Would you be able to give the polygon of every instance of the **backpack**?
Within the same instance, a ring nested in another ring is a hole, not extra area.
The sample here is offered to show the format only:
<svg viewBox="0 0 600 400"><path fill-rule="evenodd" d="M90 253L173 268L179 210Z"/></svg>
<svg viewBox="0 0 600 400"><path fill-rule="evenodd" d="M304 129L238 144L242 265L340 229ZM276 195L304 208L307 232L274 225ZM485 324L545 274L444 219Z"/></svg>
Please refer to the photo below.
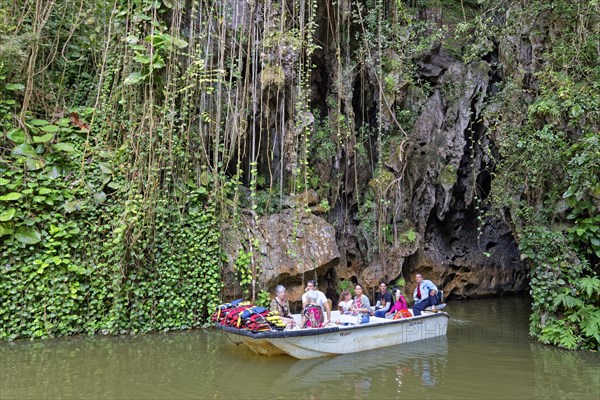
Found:
<svg viewBox="0 0 600 400"><path fill-rule="evenodd" d="M412 317L412 315L410 311L406 309L401 309L403 310L398 311L395 313L393 318L394 320L399 319L408 318Z"/></svg>

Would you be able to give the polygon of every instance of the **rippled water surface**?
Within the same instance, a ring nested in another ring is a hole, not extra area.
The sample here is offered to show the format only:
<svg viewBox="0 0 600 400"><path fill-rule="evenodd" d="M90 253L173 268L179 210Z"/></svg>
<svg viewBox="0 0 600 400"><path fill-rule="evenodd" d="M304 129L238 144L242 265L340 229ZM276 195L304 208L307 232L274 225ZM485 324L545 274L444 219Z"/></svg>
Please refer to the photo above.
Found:
<svg viewBox="0 0 600 400"><path fill-rule="evenodd" d="M222 333L213 330L137 336L78 338L0 344L0 399L22 398L84 398L93 399L137 398L141 399L188 398L230 399L235 398L295 398L328 399L387 398L502 399L600 399L600 354L588 352L568 352L539 344L527 338L528 298L509 298L448 303L446 310L451 316L447 337L350 355L310 360L297 360L284 356L268 358L255 355L245 348L233 345Z"/></svg>

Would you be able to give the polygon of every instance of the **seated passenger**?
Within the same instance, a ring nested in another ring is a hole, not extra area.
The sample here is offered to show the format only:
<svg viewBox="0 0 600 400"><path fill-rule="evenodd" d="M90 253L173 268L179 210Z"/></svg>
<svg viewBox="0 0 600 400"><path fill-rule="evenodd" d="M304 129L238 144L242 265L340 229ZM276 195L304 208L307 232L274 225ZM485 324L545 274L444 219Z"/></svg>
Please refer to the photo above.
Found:
<svg viewBox="0 0 600 400"><path fill-rule="evenodd" d="M355 287L355 291L356 295L355 294L354 302L351 308L353 315L371 315L372 313L370 302L367 296L363 294L363 287L358 283Z"/></svg>
<svg viewBox="0 0 600 400"><path fill-rule="evenodd" d="M275 298L271 302L270 306L270 310L278 313L281 319L285 324L287 328L293 328L296 324L290 312L289 302L286 297L286 288L282 285L278 285L275 290Z"/></svg>
<svg viewBox="0 0 600 400"><path fill-rule="evenodd" d="M304 309L308 303L307 294L308 292L313 291L317 294L317 304L321 306L323 312L325 312L327 316L327 321L331 321L331 305L324 293L318 290L317 287L316 281L312 280L308 280L306 285L305 292L302 297L302 305Z"/></svg>
<svg viewBox="0 0 600 400"><path fill-rule="evenodd" d="M391 294L387 290L387 284L382 281L379 286L380 291L377 293L376 298L375 312L374 313L375 317L384 318L387 312L390 308L393 302Z"/></svg>
<svg viewBox="0 0 600 400"><path fill-rule="evenodd" d="M385 314L385 317L391 319L407 318L413 316L408 309L406 301L402 294L401 290L397 287L394 287L392 291L394 294L395 302L390 311Z"/></svg>
<svg viewBox="0 0 600 400"><path fill-rule="evenodd" d="M352 306L353 302L349 291L347 290L343 290L340 295L340 301L338 305L338 310L339 308L340 315L352 315L352 311L350 310Z"/></svg>
<svg viewBox="0 0 600 400"><path fill-rule="evenodd" d="M435 310L435 305L439 303L437 295L438 293L438 287L429 280L424 280L421 274L417 273L415 277L417 285L414 291L414 296L415 303L413 307L413 314L417 316L421 315L422 311L426 308L430 306Z"/></svg>
<svg viewBox="0 0 600 400"><path fill-rule="evenodd" d="M319 328L323 327L324 317L322 307L317 303L318 297L317 293L313 290L306 292L307 305L306 305L301 314L302 314L301 328Z"/></svg>

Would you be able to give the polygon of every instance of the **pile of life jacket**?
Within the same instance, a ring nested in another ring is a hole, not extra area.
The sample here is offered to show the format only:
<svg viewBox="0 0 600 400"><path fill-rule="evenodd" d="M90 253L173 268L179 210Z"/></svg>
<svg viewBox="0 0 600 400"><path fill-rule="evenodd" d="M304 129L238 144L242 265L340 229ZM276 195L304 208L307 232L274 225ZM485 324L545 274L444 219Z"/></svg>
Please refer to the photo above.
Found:
<svg viewBox="0 0 600 400"><path fill-rule="evenodd" d="M277 330L284 330L285 324L281 319L278 313L274 312L262 307L256 306L247 301L243 301L243 298L218 306L211 318L213 322L223 325L251 331L255 332Z"/></svg>

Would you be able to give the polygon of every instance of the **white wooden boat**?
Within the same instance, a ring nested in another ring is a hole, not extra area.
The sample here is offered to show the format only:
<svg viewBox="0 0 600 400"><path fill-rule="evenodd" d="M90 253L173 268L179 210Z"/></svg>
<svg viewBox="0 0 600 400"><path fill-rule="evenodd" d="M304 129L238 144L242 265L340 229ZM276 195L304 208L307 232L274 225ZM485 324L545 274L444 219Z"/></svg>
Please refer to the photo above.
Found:
<svg viewBox="0 0 600 400"><path fill-rule="evenodd" d="M244 344L257 354L262 355L273 355L286 354L299 359L307 359L342 354L354 353L444 336L446 336L449 316L446 312L425 312L420 316L395 320L371 317L369 322L364 324L349 323L345 325L341 324L330 324L325 327L317 329L296 329L279 331L253 332L226 326L216 323L216 327L226 332L230 340L237 344ZM340 320L339 311L332 311L332 321ZM356 317L342 316L341 322L350 320L356 323ZM300 314L295 314L294 319L300 323Z"/></svg>

